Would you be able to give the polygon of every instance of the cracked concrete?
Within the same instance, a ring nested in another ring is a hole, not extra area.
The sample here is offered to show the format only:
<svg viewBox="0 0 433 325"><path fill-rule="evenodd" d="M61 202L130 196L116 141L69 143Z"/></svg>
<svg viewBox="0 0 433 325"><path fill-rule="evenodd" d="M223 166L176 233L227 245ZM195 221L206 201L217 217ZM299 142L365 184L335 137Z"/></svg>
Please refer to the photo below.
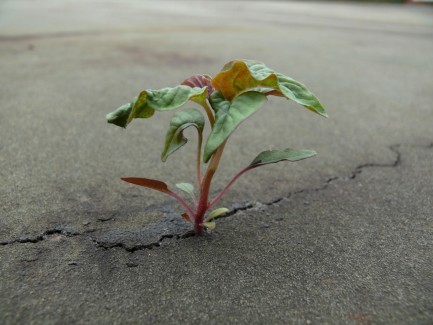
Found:
<svg viewBox="0 0 433 325"><path fill-rule="evenodd" d="M68 237L81 235L72 228L70 227L57 226L56 228L49 229L38 235L23 235L15 239L9 240L0 241L0 245L4 246L17 243L37 243L47 239L51 236L56 234L61 235Z"/></svg>
<svg viewBox="0 0 433 325"><path fill-rule="evenodd" d="M257 204L245 209L240 208L233 216L218 219L217 231L205 237L171 241L167 238L160 242L162 249L142 250L138 247L128 249L135 254L125 254L125 246L102 249L89 238L67 237L58 240L14 245L2 251L2 270L8 273L9 282L2 282L2 292L10 298L0 308L0 312L11 322L21 323L30 317L38 323L49 321L56 310L67 313L69 321L73 323L123 323L146 322L166 323L172 320L181 323L191 321L200 322L284 323L289 319L294 323L359 323L359 318L375 323L405 324L410 323L429 324L433 313L431 296L433 279L431 272L433 239L431 223L431 180L425 177L433 171L433 151L430 145L416 146L401 145L398 150L400 158L384 166L364 167L355 179L342 177L331 182L323 189L310 189L279 200L272 204ZM31 288L55 285L60 287L58 291L32 292ZM67 297L84 297L86 305L66 303ZM15 304L19 298L23 307L14 315L8 313ZM28 308L27 298L36 302ZM41 276L38 272L43 269L48 273ZM21 270L17 274L8 270ZM21 282L19 288L13 284Z"/></svg>
<svg viewBox="0 0 433 325"><path fill-rule="evenodd" d="M26 1L1 3L0 16L0 99L0 318L4 324L59 324L211 323L370 324L429 324L433 322L432 235L433 107L433 64L428 54L433 53L431 7L364 4L279 2L244 2L132 1L122 5L79 0L59 3L49 0L34 2ZM291 147L316 149L318 157L297 163L280 163L250 172L239 180L220 203L231 211L217 220L217 231L196 239L181 216L181 207L165 196L120 182L119 177L140 176L166 180L172 188L176 182L192 181L195 144L193 135L189 144L161 165L159 157L170 114L160 114L151 121L136 121L126 131L106 124L103 116L144 88L157 88L175 84L194 73L216 73L226 61L236 58L254 58L309 85L327 107L330 119L322 119L282 99L272 99L234 134L229 142L212 190L214 195L259 152L265 149Z"/></svg>
<svg viewBox="0 0 433 325"><path fill-rule="evenodd" d="M194 236L190 224L183 220L177 214L170 218L165 218L152 225L147 226L142 230L134 232L114 231L105 234L97 239L93 239L99 246L106 249L118 247L122 248L132 253L138 250L149 249L156 247L160 247L163 240L168 238L183 239ZM284 197L276 198L271 201L266 203L257 201L234 204L228 212L214 219L216 220L235 216L237 212L241 211L256 210L265 211L267 207L280 203L282 200L286 200L295 195L311 192L316 192L326 190L332 182L342 180L353 180L366 168L371 168L376 167L380 168L385 167L395 168L401 163L401 155L397 148L401 145L393 145L388 148L395 153L395 159L388 163L367 163L359 165L347 176L335 176L328 179L321 187L309 189L304 189L293 192ZM425 148L432 148L432 144ZM131 244L131 242L138 242L138 244Z"/></svg>
<svg viewBox="0 0 433 325"><path fill-rule="evenodd" d="M129 231L115 230L109 231L96 238L89 236L98 246L105 249L116 248L121 248L131 253L139 250L148 249L161 246L162 241L166 239L183 239L188 238L194 235L190 224L174 213L170 216L165 217L152 224L148 225L139 231ZM373 163L366 163L358 166L352 171L350 175L345 177L337 176L328 179L321 187L309 189L304 189L293 192L284 197L276 198L269 202L264 203L258 201L233 204L231 208L228 212L215 218L216 220L233 216L239 211L258 210L262 211L271 206L298 194L309 192L316 192L326 190L332 182L340 180L354 180L365 168L382 167L397 167L401 160L401 155L397 148L401 145L393 145L388 148L395 153L396 157L392 162L379 164ZM46 240L48 236L55 234L61 234L68 237L82 235L71 228L65 228L59 225L55 228L46 230L42 235L27 235L21 236L17 239L1 241L0 245L7 245L17 243L37 243L43 240ZM112 216L106 219L97 218L97 220L103 222L112 220ZM433 148L432 144L425 148Z"/></svg>
<svg viewBox="0 0 433 325"><path fill-rule="evenodd" d="M163 240L170 239L184 239L194 236L194 232L191 229L191 225L175 213L170 217L165 217L139 231L127 231L117 230L109 231L96 238L88 237L99 246L105 249L116 248L121 248L128 252L133 253L137 251L161 246ZM332 182L340 180L354 180L365 168L382 167L397 167L401 161L401 155L397 148L401 145L393 145L388 148L395 153L395 159L389 163L367 163L359 165L353 170L349 176L335 176L330 178L320 187L316 188L299 190L289 194L285 197L276 198L269 202L263 203L258 201L233 204L230 210L224 214L214 219L216 220L235 216L237 212L251 210L264 212L267 207L274 205L295 195L311 192L316 192L326 190ZM46 239L47 235L58 233L67 236L73 236L80 235L73 230L58 228L47 230L42 235L32 236L24 236L14 240L1 242L0 245L4 245L14 243L35 243ZM433 143L425 147L427 148L433 148ZM113 219L103 219L103 222Z"/></svg>

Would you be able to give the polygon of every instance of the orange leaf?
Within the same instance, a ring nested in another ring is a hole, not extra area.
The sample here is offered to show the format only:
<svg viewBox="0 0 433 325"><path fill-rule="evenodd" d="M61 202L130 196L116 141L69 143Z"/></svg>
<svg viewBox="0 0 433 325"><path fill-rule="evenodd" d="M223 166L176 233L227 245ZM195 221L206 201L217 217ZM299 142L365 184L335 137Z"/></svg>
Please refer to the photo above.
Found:
<svg viewBox="0 0 433 325"><path fill-rule="evenodd" d="M276 85L278 85L277 77L273 71L267 68L263 69L262 73L258 76L253 75L249 69L247 63L240 61L232 61L225 65L222 71L216 75L212 82L213 86L217 89L220 90L225 98L230 101L238 94L241 92L258 87L267 87L277 90Z"/></svg>

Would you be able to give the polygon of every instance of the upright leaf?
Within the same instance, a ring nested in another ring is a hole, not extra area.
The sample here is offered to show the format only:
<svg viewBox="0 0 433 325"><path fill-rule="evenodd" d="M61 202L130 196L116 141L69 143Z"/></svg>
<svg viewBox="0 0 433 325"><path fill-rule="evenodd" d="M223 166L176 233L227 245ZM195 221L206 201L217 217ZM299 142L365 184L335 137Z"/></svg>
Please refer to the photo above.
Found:
<svg viewBox="0 0 433 325"><path fill-rule="evenodd" d="M301 83L291 78L279 73L275 72L260 62L248 60L242 61L232 61L225 65L222 70L213 80L213 86L218 90L220 90L225 98L230 101L242 92L254 90L270 95L282 96L288 99L290 99L312 111L326 117L327 115L325 110L315 95L310 91Z"/></svg>
<svg viewBox="0 0 433 325"><path fill-rule="evenodd" d="M153 116L156 111L166 111L176 109L184 105L187 101L191 100L202 101L207 95L207 87L202 88L194 87L194 88L184 85L180 85L173 88L165 88L158 90L144 90L139 95L132 103L123 105L113 112L107 115L107 121L114 124L125 128L134 118L149 118Z"/></svg>
<svg viewBox="0 0 433 325"><path fill-rule="evenodd" d="M207 87L207 98L209 98L212 93L213 93L214 89L212 85L212 77L208 75L194 75L182 81L181 85L186 85L192 87L192 88L197 87L202 88Z"/></svg>
<svg viewBox="0 0 433 325"><path fill-rule="evenodd" d="M209 107L207 100L209 100L211 95L214 91L214 87L212 85L212 78L208 75L193 75L187 79L182 82L182 85L186 85L192 87L206 88L207 91L200 95L191 99L203 107L208 117L211 126L212 128L215 121L215 119L212 111Z"/></svg>
<svg viewBox="0 0 433 325"><path fill-rule="evenodd" d="M194 199L194 186L192 184L188 183L178 183L177 182L176 187L192 196Z"/></svg>
<svg viewBox="0 0 433 325"><path fill-rule="evenodd" d="M188 140L184 137L183 132L187 127L194 126L197 130L201 139L205 122L204 118L201 112L195 109L187 109L189 110L182 111L175 114L171 120L169 128L166 135L165 146L161 157L162 161L166 161L167 157L181 147L186 144Z"/></svg>
<svg viewBox="0 0 433 325"><path fill-rule="evenodd" d="M315 156L317 154L314 150L304 149L299 150L287 148L283 150L271 150L265 151L259 154L251 163L247 168L253 168L264 165L268 164L275 163L286 160L291 162L296 161L302 160L307 158Z"/></svg>
<svg viewBox="0 0 433 325"><path fill-rule="evenodd" d="M213 128L207 140L204 152L204 161L207 162L220 145L225 141L241 122L250 116L260 108L266 100L266 96L259 92L252 91L243 93L238 96L231 102L222 99L215 94L211 99L212 106L216 113L216 120Z"/></svg>

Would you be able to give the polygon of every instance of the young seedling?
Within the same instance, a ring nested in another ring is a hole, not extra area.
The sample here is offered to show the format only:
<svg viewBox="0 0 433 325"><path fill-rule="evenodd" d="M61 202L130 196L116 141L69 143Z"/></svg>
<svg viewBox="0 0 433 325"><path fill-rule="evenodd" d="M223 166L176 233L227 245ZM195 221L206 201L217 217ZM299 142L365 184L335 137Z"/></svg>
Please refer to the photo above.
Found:
<svg viewBox="0 0 433 325"><path fill-rule="evenodd" d="M176 87L157 90L144 90L130 102L107 115L108 122L124 128L136 118L150 118L157 112L176 110L191 100L203 108L211 128L210 133L204 144L204 151L202 156L203 138L203 131L205 124L205 118L201 111L193 108L177 112L171 120L161 158L163 162L188 141L183 134L184 129L192 126L197 129L198 143L196 165L198 196L194 195L194 185L187 183L175 184L179 189L191 195L194 202L193 206L188 205L184 199L174 192L163 182L154 179L132 177L122 178L124 181L165 193L175 198L187 211L181 215L193 224L196 235L201 236L205 228L211 230L215 228L214 218L229 211L225 208L220 208L208 213L240 176L251 170L261 166L282 161L297 161L317 155L315 151L306 149L298 150L288 148L283 150L269 150L261 153L245 168L238 173L219 194L211 200L209 198L211 183L220 161L224 148L229 137L239 124L259 109L270 95L285 97L322 116L327 117L325 110L318 100L304 85L293 79L270 69L260 62L248 60L239 60L228 62L214 78L207 75L196 75L189 78ZM208 164L205 173L201 173L201 160Z"/></svg>

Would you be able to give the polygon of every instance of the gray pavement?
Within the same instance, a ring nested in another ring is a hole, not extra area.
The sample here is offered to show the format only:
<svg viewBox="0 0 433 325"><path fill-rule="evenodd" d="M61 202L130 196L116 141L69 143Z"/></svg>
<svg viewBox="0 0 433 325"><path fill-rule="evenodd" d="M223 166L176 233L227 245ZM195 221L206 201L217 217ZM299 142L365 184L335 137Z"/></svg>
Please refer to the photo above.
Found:
<svg viewBox="0 0 433 325"><path fill-rule="evenodd" d="M5 1L0 4L0 310L2 324L99 324L172 323L371 324L431 324L433 320L433 218L432 214L433 136L433 60L433 7L351 3L150 1L146 2L46 1ZM161 194L122 183L118 177L137 176L160 179L171 184L194 179L194 140L162 165L159 158L171 113L158 115L151 120L135 121L125 130L106 124L104 115L135 96L141 89L173 86L194 73L216 74L225 62L238 58L252 58L305 83L315 92L328 110L330 119L321 118L282 99L272 99L230 139L211 193L217 193L233 175L264 149L290 147L315 149L320 155L304 162L271 165L252 172L239 181L220 204L231 209L229 216L217 220L217 230L201 239L185 235L190 228L180 217L181 207Z"/></svg>

